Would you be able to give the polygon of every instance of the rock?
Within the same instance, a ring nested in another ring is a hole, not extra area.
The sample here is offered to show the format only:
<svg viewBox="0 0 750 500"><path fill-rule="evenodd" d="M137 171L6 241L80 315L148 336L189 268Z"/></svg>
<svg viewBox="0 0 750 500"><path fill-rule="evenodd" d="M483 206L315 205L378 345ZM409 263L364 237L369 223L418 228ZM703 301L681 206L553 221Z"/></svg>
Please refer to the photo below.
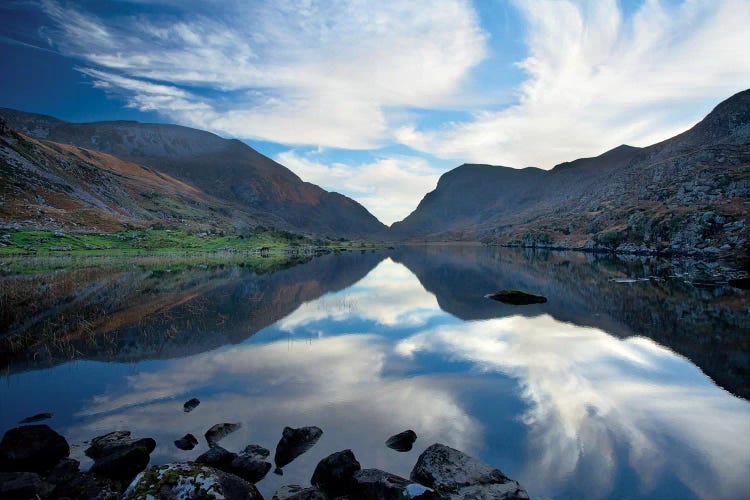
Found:
<svg viewBox="0 0 750 500"><path fill-rule="evenodd" d="M328 500L328 496L321 490L315 487L304 487L297 485L286 485L277 490L272 499L275 500Z"/></svg>
<svg viewBox="0 0 750 500"><path fill-rule="evenodd" d="M158 498L164 500L199 500L216 499L239 500L263 500L262 496L255 486L238 477L206 465L189 462L181 462L152 467L141 473L134 479L125 492L123 498L129 500L153 498Z"/></svg>
<svg viewBox="0 0 750 500"><path fill-rule="evenodd" d="M50 496L51 498L60 499L66 498L75 499L98 500L120 500L122 491L119 487L118 483L111 479L86 472L78 472L70 479L63 481L56 485Z"/></svg>
<svg viewBox="0 0 750 500"><path fill-rule="evenodd" d="M492 294L490 294L485 297L508 304L517 305L523 305L545 303L548 301L545 297L518 290L502 290Z"/></svg>
<svg viewBox="0 0 750 500"><path fill-rule="evenodd" d="M118 480L130 481L135 475L146 468L150 459L150 453L156 448L156 442L151 438L143 438L139 439L131 438L129 431L115 431L95 438L91 441L91 445L84 453L95 461L90 470L92 473Z"/></svg>
<svg viewBox="0 0 750 500"><path fill-rule="evenodd" d="M441 444L433 444L421 454L410 475L411 480L433 489L440 495L453 499L471 498L480 499L529 499L528 494L517 482L510 479L499 470L459 451Z"/></svg>
<svg viewBox="0 0 750 500"><path fill-rule="evenodd" d="M204 435L210 448L217 445L217 443L227 435L241 428L241 423L222 423L220 424L216 424L209 429Z"/></svg>
<svg viewBox="0 0 750 500"><path fill-rule="evenodd" d="M750 289L750 278L744 277L746 278L742 278L730 279L728 282L729 285L739 289L748 290Z"/></svg>
<svg viewBox="0 0 750 500"><path fill-rule="evenodd" d="M296 458L307 451L318 442L323 433L321 429L315 426L297 428L285 427L282 433L282 437L278 443L276 449L274 459L277 468L282 468L290 463Z"/></svg>
<svg viewBox="0 0 750 500"><path fill-rule="evenodd" d="M376 469L364 469L354 473L354 482L355 480L354 494L355 498L366 500L398 500L412 497L407 489L411 481L391 473Z"/></svg>
<svg viewBox="0 0 750 500"><path fill-rule="evenodd" d="M46 497L53 488L53 487L44 481L38 474L31 472L5 472L0 474L0 498L7 500L23 500Z"/></svg>
<svg viewBox="0 0 750 500"><path fill-rule="evenodd" d="M49 419L53 417L53 413L40 413L29 417L27 417L20 421L19 423L23 424L36 422Z"/></svg>
<svg viewBox="0 0 750 500"><path fill-rule="evenodd" d="M14 428L7 431L0 442L0 471L39 472L46 471L50 469L63 458L68 456L71 451L65 438L46 425L39 425L31 425Z"/></svg>
<svg viewBox="0 0 750 500"><path fill-rule="evenodd" d="M68 458L63 458L50 472L47 476L46 481L52 484L57 484L70 482L78 476L80 463L76 460Z"/></svg>
<svg viewBox="0 0 750 500"><path fill-rule="evenodd" d="M348 449L330 455L321 460L317 465L311 479L311 484L317 486L329 495L333 497L342 496L348 494L352 491L356 484L354 480L354 474L361 469L360 463L356 459L352 451Z"/></svg>
<svg viewBox="0 0 750 500"><path fill-rule="evenodd" d="M198 440L194 435L190 434L186 434L186 435L179 439L174 441L175 446L182 450L192 450L198 444Z"/></svg>
<svg viewBox="0 0 750 500"><path fill-rule="evenodd" d="M200 404L200 400L197 398L191 398L191 399L185 402L183 406L183 411L187 413L187 412L191 412L193 410Z"/></svg>
<svg viewBox="0 0 750 500"><path fill-rule="evenodd" d="M208 465L228 473L236 475L251 483L256 483L266 476L272 466L270 462L264 460L270 455L270 451L258 445L248 445L240 454L236 454L225 449L219 446L215 446L195 459L197 463Z"/></svg>
<svg viewBox="0 0 750 500"><path fill-rule="evenodd" d="M394 450L401 452L407 452L411 450L415 441L416 441L417 437L416 433L412 430L406 430L389 438L386 442L386 446Z"/></svg>

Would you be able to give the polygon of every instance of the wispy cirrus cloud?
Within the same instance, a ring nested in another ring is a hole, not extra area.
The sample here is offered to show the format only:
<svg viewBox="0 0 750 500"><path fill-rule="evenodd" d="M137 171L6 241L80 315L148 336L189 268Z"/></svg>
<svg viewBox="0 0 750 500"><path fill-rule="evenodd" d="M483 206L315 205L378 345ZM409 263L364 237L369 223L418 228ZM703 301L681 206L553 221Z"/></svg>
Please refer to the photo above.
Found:
<svg viewBox="0 0 750 500"><path fill-rule="evenodd" d="M692 0L673 4L652 0L644 1L632 16L626 17L615 0L593 2L532 0L514 2L527 24L527 57L518 63L528 76L518 91L518 103L498 111L480 110L469 120L433 127L405 126L395 133L399 141L414 148L443 157L521 167L530 165L549 168L560 162L597 154L624 142L645 146L676 134L698 121L717 103L750 85L750 60L745 53L750 43L750 4L742 0Z"/></svg>

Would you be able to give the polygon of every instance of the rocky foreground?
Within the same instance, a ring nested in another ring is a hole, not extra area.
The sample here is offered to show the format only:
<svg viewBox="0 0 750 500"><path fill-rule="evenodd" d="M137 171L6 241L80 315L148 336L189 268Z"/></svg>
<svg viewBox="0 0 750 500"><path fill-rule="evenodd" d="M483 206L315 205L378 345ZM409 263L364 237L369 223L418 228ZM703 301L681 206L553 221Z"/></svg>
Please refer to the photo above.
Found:
<svg viewBox="0 0 750 500"><path fill-rule="evenodd" d="M230 452L218 444L221 439L238 428L241 424L221 423L211 427L204 436L211 448L193 461L147 466L157 442L150 438L133 438L128 431L116 431L92 439L85 453L95 461L89 471L80 471L78 461L69 458L70 448L65 438L46 425L39 424L17 427L6 432L0 444L0 499L145 499L263 499L255 484L266 476L273 466L268 460L271 451L252 443L239 453ZM342 450L321 459L314 471L309 485L285 485L274 494L273 499L284 500L355 499L379 500L402 499L529 499L528 494L520 485L497 469L453 448L436 443L426 449L419 457L408 479L377 469L363 469L351 450ZM282 468L313 447L324 431L313 426L296 429L286 427L277 446L274 460L277 474L283 474ZM408 430L389 438L385 445L397 451L408 451L417 438L415 431ZM197 441L194 436L188 435L175 443L177 447Z"/></svg>

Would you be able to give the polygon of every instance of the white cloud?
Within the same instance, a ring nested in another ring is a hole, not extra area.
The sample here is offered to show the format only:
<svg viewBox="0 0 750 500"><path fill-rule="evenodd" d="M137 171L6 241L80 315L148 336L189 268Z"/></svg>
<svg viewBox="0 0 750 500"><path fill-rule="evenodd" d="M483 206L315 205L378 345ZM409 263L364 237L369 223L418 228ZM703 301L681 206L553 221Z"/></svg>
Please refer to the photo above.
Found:
<svg viewBox="0 0 750 500"><path fill-rule="evenodd" d="M403 219L415 209L421 198L422 194L433 189L443 171L432 166L422 158L410 156L396 156L379 159L371 163L360 165L351 165L335 162L329 165L310 160L299 155L294 151L288 151L277 155L276 160L289 168L306 181L314 183L326 189L342 192L366 206L378 219L387 224Z"/></svg>
<svg viewBox="0 0 750 500"><path fill-rule="evenodd" d="M186 3L184 13L176 17L116 17L103 19L48 1L42 6L58 27L48 35L64 52L82 59L94 68L86 72L106 85L115 86L129 97L131 105L146 110L155 109L180 122L246 138L259 138L284 143L359 148L375 147L390 138L389 109L407 106L430 107L455 91L469 70L484 57L485 38L471 5L464 0L389 2L342 0L328 2L271 1L226 3L209 17L199 14L201 5ZM112 76L116 73L131 80L143 80L216 91L209 108L193 110L182 104L172 107L172 101L132 84L120 85Z"/></svg>
<svg viewBox="0 0 750 500"><path fill-rule="evenodd" d="M598 154L623 142L644 146L672 136L697 122L718 102L747 87L750 76L750 58L746 57L746 47L750 46L750 3L743 0L691 0L669 7L656 0L645 1L631 19L624 19L616 0L588 2L534 0L514 2L527 22L528 57L519 64L529 76L519 90L518 104L499 111L477 112L471 121L446 124L443 128L421 130L415 126L404 126L395 134L402 143L439 156L518 167L531 165L548 168L560 162Z"/></svg>

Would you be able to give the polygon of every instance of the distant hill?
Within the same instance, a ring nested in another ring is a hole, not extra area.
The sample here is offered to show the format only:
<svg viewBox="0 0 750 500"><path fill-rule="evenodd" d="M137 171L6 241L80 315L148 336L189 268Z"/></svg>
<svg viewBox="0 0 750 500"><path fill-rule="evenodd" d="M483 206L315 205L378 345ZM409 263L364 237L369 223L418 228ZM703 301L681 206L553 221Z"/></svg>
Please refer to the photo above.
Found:
<svg viewBox="0 0 750 500"><path fill-rule="evenodd" d="M408 240L467 240L498 244L599 249L639 252L665 251L725 255L747 255L750 205L750 90L745 90L719 104L706 118L689 130L673 138L645 148L639 148L623 145L594 158L585 158L561 164L549 171L530 168L519 170L491 165L463 165L443 175L434 191L427 194L413 213L391 227L393 237Z"/></svg>
<svg viewBox="0 0 750 500"><path fill-rule="evenodd" d="M124 160L147 166L154 170L189 184L254 219L267 221L277 227L303 233L330 236L381 238L388 229L360 204L341 194L328 192L313 184L304 182L290 170L237 140L228 140L211 133L181 126L123 121L85 123L69 123L47 116L0 108L0 114L11 128L31 137L103 152Z"/></svg>

